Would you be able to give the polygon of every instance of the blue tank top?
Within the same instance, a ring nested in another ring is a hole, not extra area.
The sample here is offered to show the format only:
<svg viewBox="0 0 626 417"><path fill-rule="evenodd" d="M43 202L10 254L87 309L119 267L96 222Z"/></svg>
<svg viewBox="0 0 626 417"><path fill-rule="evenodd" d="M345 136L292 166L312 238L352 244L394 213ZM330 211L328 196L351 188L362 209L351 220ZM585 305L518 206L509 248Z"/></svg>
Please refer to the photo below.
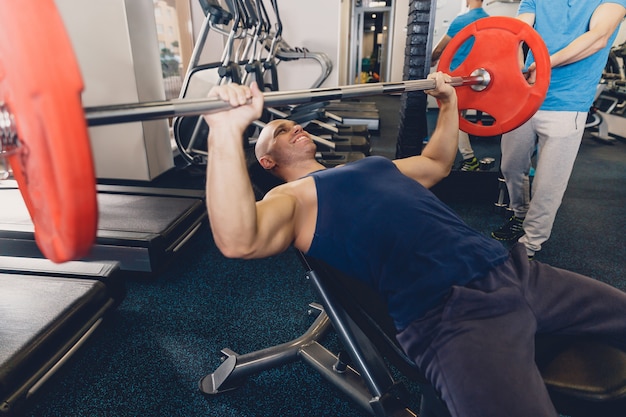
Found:
<svg viewBox="0 0 626 417"><path fill-rule="evenodd" d="M456 214L425 187L400 172L392 161L380 156L373 156L336 168L323 170L312 173L317 188L318 208L316 228L308 255L322 260L347 274L368 284L383 297L398 330L402 329L440 303L447 295L452 285L462 285L486 275L489 270L508 259L508 252L502 244L477 232L465 224Z"/></svg>

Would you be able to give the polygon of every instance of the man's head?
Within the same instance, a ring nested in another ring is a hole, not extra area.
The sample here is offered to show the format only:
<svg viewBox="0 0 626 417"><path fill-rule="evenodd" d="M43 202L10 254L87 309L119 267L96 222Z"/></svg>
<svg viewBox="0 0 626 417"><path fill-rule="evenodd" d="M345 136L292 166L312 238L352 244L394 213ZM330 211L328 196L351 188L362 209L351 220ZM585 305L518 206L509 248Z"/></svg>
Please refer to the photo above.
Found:
<svg viewBox="0 0 626 417"><path fill-rule="evenodd" d="M285 175L281 172L282 170L292 168L304 161L308 162L315 159L316 146L307 132L299 125L292 121L283 119L278 119L270 122L261 130L255 146L255 155L261 166L275 175L285 179Z"/></svg>

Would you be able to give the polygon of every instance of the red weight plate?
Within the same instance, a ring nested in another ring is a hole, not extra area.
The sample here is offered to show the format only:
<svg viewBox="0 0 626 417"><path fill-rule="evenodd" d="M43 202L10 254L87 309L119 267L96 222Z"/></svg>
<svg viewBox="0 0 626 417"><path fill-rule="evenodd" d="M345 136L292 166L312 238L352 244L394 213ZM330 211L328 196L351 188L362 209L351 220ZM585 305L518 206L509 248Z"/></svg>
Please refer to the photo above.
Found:
<svg viewBox="0 0 626 417"><path fill-rule="evenodd" d="M53 0L1 0L0 5L0 102L13 113L20 143L18 152L8 158L34 225L36 242L44 256L55 262L62 262L83 257L88 253L95 239L98 217L94 169L86 123L81 101L82 79L70 41Z"/></svg>
<svg viewBox="0 0 626 417"><path fill-rule="evenodd" d="M473 109L491 115L495 120L491 126L473 122L461 117L459 124L460 129L476 136L495 136L515 129L532 117L542 104L549 86L551 73L550 56L543 40L531 26L515 18L496 16L481 19L467 26L451 39L440 59L438 70L454 76L468 76L475 70L481 68L490 73L491 81L484 91L477 91L466 85L456 89L460 111ZM537 63L536 82L532 86L526 81L520 68L519 57L519 45L524 41L532 52ZM454 70L450 70L451 61L459 47L467 40L473 37L474 41L472 48L464 61Z"/></svg>

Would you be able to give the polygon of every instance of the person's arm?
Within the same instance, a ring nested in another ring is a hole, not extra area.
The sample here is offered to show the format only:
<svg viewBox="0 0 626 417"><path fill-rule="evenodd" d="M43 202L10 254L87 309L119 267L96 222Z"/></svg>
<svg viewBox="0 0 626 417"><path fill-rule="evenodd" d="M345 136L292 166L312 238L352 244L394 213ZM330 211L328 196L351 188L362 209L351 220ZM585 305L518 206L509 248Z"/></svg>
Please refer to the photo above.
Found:
<svg viewBox="0 0 626 417"><path fill-rule="evenodd" d="M257 203L250 181L242 144L243 133L250 123L260 117L263 107L263 96L255 83L250 88L234 84L230 84L212 88L209 97L218 97L235 108L227 111L204 115L209 127L206 191L206 200L210 224L216 245L225 256L233 258L258 258L277 254L287 248L293 240L293 217L295 210L295 201L291 196L277 193L261 202Z"/></svg>
<svg viewBox="0 0 626 417"><path fill-rule="evenodd" d="M591 19L589 30L575 39L564 48L552 54L550 58L552 68L562 66L576 62L585 58L595 53L604 48L615 30L624 19L626 14L626 10L622 5L615 3L602 3L594 12ZM533 27L535 19L535 14L531 13L524 13L516 17ZM536 64L534 62L528 69L530 74L529 81L534 81Z"/></svg>
<svg viewBox="0 0 626 417"><path fill-rule="evenodd" d="M515 17L532 27L534 26L535 17L535 13L522 13ZM528 72L526 76L527 80L531 83L535 83L536 73L536 66L533 62L533 65L527 69ZM520 69L524 69L525 65L525 56L524 51L520 43L518 50L519 61Z"/></svg>
<svg viewBox="0 0 626 417"><path fill-rule="evenodd" d="M429 189L448 175L453 165L458 149L459 117L456 90L445 81L450 81L449 75L439 72L428 75L436 80L436 88L425 92L438 99L439 107L439 112L436 126L427 144L420 155L394 160L395 165L406 175L416 180Z"/></svg>
<svg viewBox="0 0 626 417"><path fill-rule="evenodd" d="M535 19L535 15L536 14L527 12L528 13L522 13L516 16L516 18L523 21L532 27L533 26L534 26Z"/></svg>
<svg viewBox="0 0 626 417"><path fill-rule="evenodd" d="M564 66L583 59L597 52L607 46L608 41L616 29L623 20L626 13L626 9L622 5L615 3L602 3L594 12L591 18L590 23L589 30L585 33L577 38L561 50L551 55L551 63L552 67Z"/></svg>
<svg viewBox="0 0 626 417"><path fill-rule="evenodd" d="M434 66L441 56L445 48L452 38L446 34L441 39L435 48L432 52L431 57L431 66Z"/></svg>

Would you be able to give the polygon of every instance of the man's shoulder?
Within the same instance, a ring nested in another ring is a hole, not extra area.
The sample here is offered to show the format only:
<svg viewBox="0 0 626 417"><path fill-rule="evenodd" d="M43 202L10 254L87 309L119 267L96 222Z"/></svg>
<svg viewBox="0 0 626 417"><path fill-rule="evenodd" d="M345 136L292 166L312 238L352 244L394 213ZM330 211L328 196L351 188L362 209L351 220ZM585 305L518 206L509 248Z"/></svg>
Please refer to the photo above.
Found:
<svg viewBox="0 0 626 417"><path fill-rule="evenodd" d="M472 19L472 21L473 21L486 17L490 17L490 15L481 7L482 8L477 8L473 9L469 12L468 13L468 19Z"/></svg>
<svg viewBox="0 0 626 417"><path fill-rule="evenodd" d="M307 176L302 178L284 183L276 186L270 190L265 194L264 199L268 199L286 195L291 196L297 195L304 190L309 187L314 186L314 180L312 176Z"/></svg>

